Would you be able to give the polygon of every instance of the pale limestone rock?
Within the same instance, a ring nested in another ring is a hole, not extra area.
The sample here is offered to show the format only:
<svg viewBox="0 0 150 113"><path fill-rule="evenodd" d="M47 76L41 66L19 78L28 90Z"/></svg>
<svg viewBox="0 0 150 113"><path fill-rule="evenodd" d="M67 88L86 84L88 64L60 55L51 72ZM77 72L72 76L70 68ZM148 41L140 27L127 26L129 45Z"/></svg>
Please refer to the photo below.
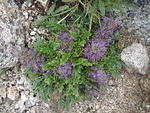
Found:
<svg viewBox="0 0 150 113"><path fill-rule="evenodd" d="M15 100L19 97L19 93L16 87L9 87L7 90L7 97L11 100Z"/></svg>
<svg viewBox="0 0 150 113"><path fill-rule="evenodd" d="M126 69L127 67L128 72L132 73L136 72L134 73L139 73L144 75L148 73L149 61L149 59L146 47L139 43L133 43L132 45L126 48L122 51L121 56L122 61L126 64Z"/></svg>

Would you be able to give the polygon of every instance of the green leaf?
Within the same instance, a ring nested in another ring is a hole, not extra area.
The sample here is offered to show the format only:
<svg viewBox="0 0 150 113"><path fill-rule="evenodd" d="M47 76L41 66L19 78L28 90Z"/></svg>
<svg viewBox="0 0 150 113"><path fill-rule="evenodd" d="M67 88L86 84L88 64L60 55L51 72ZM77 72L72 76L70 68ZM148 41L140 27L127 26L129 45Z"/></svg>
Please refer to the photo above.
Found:
<svg viewBox="0 0 150 113"><path fill-rule="evenodd" d="M60 64L65 64L63 63L67 62L71 55L70 53L65 53L61 56L63 57L60 59Z"/></svg>
<svg viewBox="0 0 150 113"><path fill-rule="evenodd" d="M69 6L67 5L63 5L65 6L60 6L55 12L55 13L59 13L68 9L69 9Z"/></svg>
<svg viewBox="0 0 150 113"><path fill-rule="evenodd" d="M121 77L120 73L116 72L112 73L111 76L115 79L121 79Z"/></svg>
<svg viewBox="0 0 150 113"><path fill-rule="evenodd" d="M84 58L77 58L79 59L75 59L73 62L74 65L79 65L88 66L92 66L94 64L90 62L86 59Z"/></svg>
<svg viewBox="0 0 150 113"><path fill-rule="evenodd" d="M85 43L86 45L86 40L83 40L79 42L79 45L83 47L84 47Z"/></svg>
<svg viewBox="0 0 150 113"><path fill-rule="evenodd" d="M54 10L56 6L54 3L48 10L47 13L47 15L53 14L54 12Z"/></svg>
<svg viewBox="0 0 150 113"><path fill-rule="evenodd" d="M34 25L42 25L44 21L45 22L49 17L47 16L41 16L41 17L33 22Z"/></svg>
<svg viewBox="0 0 150 113"><path fill-rule="evenodd" d="M92 34L90 33L92 32L86 31L84 30L82 34L81 33L81 37L83 40L88 39L89 39Z"/></svg>
<svg viewBox="0 0 150 113"><path fill-rule="evenodd" d="M122 64L120 55L118 53L118 49L116 45L118 44L112 44L109 49L107 55L104 57L102 61L99 61L97 67L98 65L98 67L103 69L107 72L113 77L119 79L117 78L121 78L121 76L119 72L119 71L122 67Z"/></svg>
<svg viewBox="0 0 150 113"><path fill-rule="evenodd" d="M59 64L59 60L57 59L55 59L51 61L47 64L50 66L58 66Z"/></svg>
<svg viewBox="0 0 150 113"><path fill-rule="evenodd" d="M100 0L99 1L99 9L101 16L105 16L105 9L106 11L105 6L104 2L103 2Z"/></svg>

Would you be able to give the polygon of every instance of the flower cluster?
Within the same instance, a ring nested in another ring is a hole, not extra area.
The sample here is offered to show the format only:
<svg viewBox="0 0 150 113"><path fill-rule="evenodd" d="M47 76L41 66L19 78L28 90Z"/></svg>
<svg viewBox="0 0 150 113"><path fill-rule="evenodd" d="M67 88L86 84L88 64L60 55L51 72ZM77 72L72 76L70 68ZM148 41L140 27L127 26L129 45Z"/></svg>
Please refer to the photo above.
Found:
<svg viewBox="0 0 150 113"><path fill-rule="evenodd" d="M57 68L57 72L61 77L66 78L70 77L72 74L72 63L71 62L67 62L67 63L61 65Z"/></svg>
<svg viewBox="0 0 150 113"><path fill-rule="evenodd" d="M97 68L98 67L93 66L92 68L91 66L91 73L89 73L88 77L93 80L94 80L95 83L102 84L106 82L108 80L109 76L109 75L102 70Z"/></svg>
<svg viewBox="0 0 150 113"><path fill-rule="evenodd" d="M101 59L102 59L106 52L109 44L111 40L112 39L106 39L97 38L90 40L87 45L86 45L84 49L84 53L83 53L85 58L86 58L90 61L97 61Z"/></svg>
<svg viewBox="0 0 150 113"><path fill-rule="evenodd" d="M64 52L68 52L69 50L69 46L72 41L73 43L73 41L69 35L69 33L65 32L61 32L60 36L60 40L64 41L63 42L61 46L60 45L60 49Z"/></svg>
<svg viewBox="0 0 150 113"><path fill-rule="evenodd" d="M84 57L91 61L96 61L101 60L104 56L111 41L112 41L111 36L113 33L114 32L116 31L121 23L122 22L118 19L114 19L106 17L104 17L102 23L101 22L101 27L95 31L95 36L96 34L97 38L90 40L86 46L85 45L84 52Z"/></svg>
<svg viewBox="0 0 150 113"><path fill-rule="evenodd" d="M101 23L101 27L99 28L95 31L95 35L96 35L102 38L108 38L118 29L120 24L121 24L121 22L118 18L114 19L113 18L103 17L103 21Z"/></svg>
<svg viewBox="0 0 150 113"><path fill-rule="evenodd" d="M39 56L37 51L33 50L35 49L24 48L24 46L21 50L21 53L19 58L19 62L26 68L31 68L32 70L32 72L37 73L45 73L49 74L52 72L49 70L43 70L42 67L42 63L47 60L45 58L44 56Z"/></svg>
<svg viewBox="0 0 150 113"><path fill-rule="evenodd" d="M40 82L35 79L35 87L36 91L42 92L42 96L47 99L50 95L50 89L53 95L53 91L57 93L62 97L60 97L61 101L65 106L69 103L75 102L77 100L83 95L87 94L93 96L97 96L102 94L103 92L98 90L109 80L109 75L103 69L108 70L112 74L109 70L112 68L111 65L103 65L107 63L112 64L110 59L109 63L109 58L113 59L112 54L106 56L106 61L104 57L106 54L109 46L112 41L111 35L117 30L119 24L119 20L113 20L110 18L104 17L100 28L96 31L94 36L89 39L91 35L90 31L87 30L81 27L82 28L70 28L70 32L72 29L72 33L65 31L61 32L57 40L43 40L37 43L38 46L32 46L39 49L40 54L33 49L27 48L22 48L22 49L19 61L25 67L30 68L32 73L35 78L35 74L38 75ZM45 66L50 69L44 69ZM100 70L97 66L101 67ZM116 51L113 48L112 51ZM49 89L47 92L47 87ZM75 96L78 94L80 96ZM44 64L44 68L42 65ZM32 75L28 77L32 77ZM110 51L111 53L111 48Z"/></svg>

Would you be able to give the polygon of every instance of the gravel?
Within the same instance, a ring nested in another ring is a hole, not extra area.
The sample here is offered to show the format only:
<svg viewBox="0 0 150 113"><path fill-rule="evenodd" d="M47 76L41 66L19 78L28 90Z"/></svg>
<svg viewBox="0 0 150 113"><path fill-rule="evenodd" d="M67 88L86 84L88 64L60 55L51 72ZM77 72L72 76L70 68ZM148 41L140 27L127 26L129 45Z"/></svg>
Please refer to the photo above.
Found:
<svg viewBox="0 0 150 113"><path fill-rule="evenodd" d="M9 70L3 75L1 75L0 80L1 81L0 88L0 113L33 113L37 111L35 111L33 112L34 109L32 108L35 108L39 110L39 113L42 113L41 109L43 109L48 110L44 112L47 113L51 113L49 105L43 102L42 101L37 94L32 91L32 88L30 82L21 72L17 72L15 68L13 70Z"/></svg>

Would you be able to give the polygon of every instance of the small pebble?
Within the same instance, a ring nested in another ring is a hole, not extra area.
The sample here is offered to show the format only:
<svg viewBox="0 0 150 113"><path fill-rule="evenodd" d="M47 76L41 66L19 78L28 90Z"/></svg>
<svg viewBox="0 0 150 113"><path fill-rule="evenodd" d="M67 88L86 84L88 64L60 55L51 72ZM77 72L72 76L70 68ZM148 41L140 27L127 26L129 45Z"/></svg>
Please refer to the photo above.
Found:
<svg viewBox="0 0 150 113"><path fill-rule="evenodd" d="M25 17L25 19L28 19L28 13L27 12L23 12L23 14Z"/></svg>
<svg viewBox="0 0 150 113"><path fill-rule="evenodd" d="M33 36L37 33L35 31L31 31L30 35Z"/></svg>

